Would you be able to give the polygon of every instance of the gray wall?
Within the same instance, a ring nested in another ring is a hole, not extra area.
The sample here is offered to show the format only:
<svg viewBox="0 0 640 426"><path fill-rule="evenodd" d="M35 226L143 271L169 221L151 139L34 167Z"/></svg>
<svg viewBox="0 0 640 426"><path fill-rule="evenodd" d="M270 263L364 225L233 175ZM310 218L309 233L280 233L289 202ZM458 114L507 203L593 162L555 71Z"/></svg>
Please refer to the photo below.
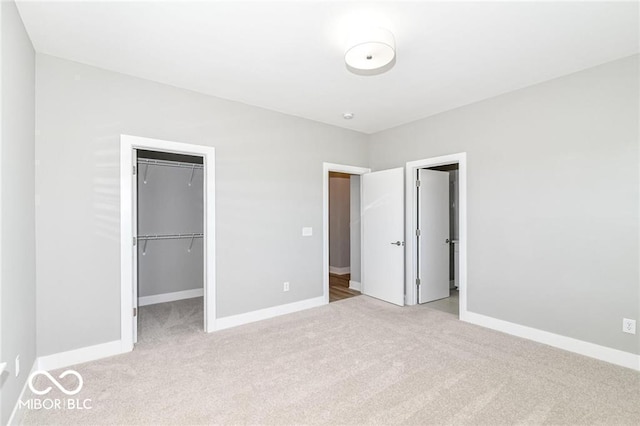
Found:
<svg viewBox="0 0 640 426"><path fill-rule="evenodd" d="M377 170L401 166L407 161L466 151L468 155L468 306L470 311L633 353L640 353L639 336L621 333L622 317L639 319L638 230L639 221L638 84L639 67L636 55L372 135L370 149L370 166Z"/></svg>
<svg viewBox="0 0 640 426"><path fill-rule="evenodd" d="M36 357L35 290L35 247L34 224L35 207L34 196L34 176L35 54L13 2L1 1L0 6L1 26L1 76L0 197L0 248L1 348L1 360L8 362L8 369L0 379L1 410L0 423L6 424ZM19 354L21 366L19 376L15 378L14 361Z"/></svg>
<svg viewBox="0 0 640 426"><path fill-rule="evenodd" d="M35 187L41 203L36 215L38 338L38 354L45 355L120 339L119 134L128 134L216 147L216 267L218 316L223 317L315 297L322 297L322 162L361 165L366 163L366 135L184 90L44 55L38 54L36 58L36 158L39 162ZM314 227L313 237L301 237L301 229L304 225ZM291 283L289 292L282 292L284 280Z"/></svg>
<svg viewBox="0 0 640 426"><path fill-rule="evenodd" d="M145 235L203 233L203 169L195 169L191 180L192 169L163 166L140 165L138 175L138 235ZM153 240L147 241L146 250L144 240L138 244L138 293L139 297L169 293L199 288L203 288L203 238L195 238L190 251L191 239ZM144 171L147 166L146 183L144 177Z"/></svg>
<svg viewBox="0 0 640 426"><path fill-rule="evenodd" d="M351 274L351 280L353 281L360 282L361 278L361 221L360 188L360 181L361 179L359 175L352 175L350 178L350 252Z"/></svg>
<svg viewBox="0 0 640 426"><path fill-rule="evenodd" d="M349 178L341 174L330 174L329 181L329 267L344 268L350 266L350 231L349 227L350 217L350 182Z"/></svg>

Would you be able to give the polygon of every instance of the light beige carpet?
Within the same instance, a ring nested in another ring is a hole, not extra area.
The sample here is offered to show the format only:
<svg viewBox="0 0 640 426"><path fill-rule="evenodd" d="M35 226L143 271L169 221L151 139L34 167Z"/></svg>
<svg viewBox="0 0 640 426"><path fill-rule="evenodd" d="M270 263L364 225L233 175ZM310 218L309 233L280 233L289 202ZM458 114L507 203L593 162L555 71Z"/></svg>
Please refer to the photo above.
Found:
<svg viewBox="0 0 640 426"><path fill-rule="evenodd" d="M44 410L27 412L25 424L421 424L601 424L605 425L640 424L640 373L461 322L452 315L420 306L401 308L363 296L337 302L321 307L207 335L194 331L140 343L132 353L77 366L84 379L84 389L74 398L91 398L93 409L80 411ZM55 389L50 398L64 396Z"/></svg>
<svg viewBox="0 0 640 426"><path fill-rule="evenodd" d="M196 334L204 330L204 304L203 297L187 299L172 302L143 306L139 308L138 327L138 343L141 344L171 340L178 336L183 335Z"/></svg>

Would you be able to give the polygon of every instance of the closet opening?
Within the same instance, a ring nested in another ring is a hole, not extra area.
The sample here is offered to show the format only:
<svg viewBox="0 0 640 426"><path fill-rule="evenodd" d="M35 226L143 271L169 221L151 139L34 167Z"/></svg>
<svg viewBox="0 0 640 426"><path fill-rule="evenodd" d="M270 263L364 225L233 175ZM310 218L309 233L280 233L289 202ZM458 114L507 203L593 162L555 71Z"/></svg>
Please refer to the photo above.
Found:
<svg viewBox="0 0 640 426"><path fill-rule="evenodd" d="M329 303L361 295L360 274L360 251L361 247L360 236L360 176L341 172L329 172Z"/></svg>
<svg viewBox="0 0 640 426"><path fill-rule="evenodd" d="M141 288L144 307L153 304L191 299L203 296L202 314L193 316L200 317L198 329L209 333L216 329L215 172L215 148L207 145L197 145L121 134L120 143L120 203L121 303L120 310L122 351L131 351L138 339L139 301L139 269L148 270L154 262L143 263L173 246L180 246L180 256L191 255L187 260L200 264L200 274L187 263L178 263L176 258L167 257L173 279L182 285L186 281L193 283L191 287L155 289L153 293L146 293L146 287ZM164 203L151 208L152 218L146 220L138 215L139 202L145 195L138 199L139 185L143 192L155 187ZM197 209L185 211L191 205L191 198L182 203L187 195L183 193L170 200L165 190L168 185L159 185L170 171L180 172L180 183L169 184L186 190L196 201ZM175 317L169 310L162 330L165 336L177 336L190 327L173 326ZM182 214L193 222L193 226L179 220ZM159 275L159 269L151 269L152 273ZM139 150L143 161L138 165ZM195 254L201 248L201 254Z"/></svg>
<svg viewBox="0 0 640 426"><path fill-rule="evenodd" d="M136 163L134 209L134 225L137 249L135 259L134 293L137 293L137 329L134 333L138 342L151 342L204 330L204 160L202 156L189 155L142 149L134 149L134 156Z"/></svg>

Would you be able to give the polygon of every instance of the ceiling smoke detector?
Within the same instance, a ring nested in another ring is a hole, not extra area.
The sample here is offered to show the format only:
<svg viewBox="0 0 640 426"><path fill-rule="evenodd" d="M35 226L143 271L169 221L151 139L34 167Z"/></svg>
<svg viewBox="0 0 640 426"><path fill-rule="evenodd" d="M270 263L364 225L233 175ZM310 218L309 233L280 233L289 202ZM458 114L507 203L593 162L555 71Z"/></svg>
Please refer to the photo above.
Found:
<svg viewBox="0 0 640 426"><path fill-rule="evenodd" d="M348 45L345 55L345 61L347 69L355 74L362 75L377 75L385 72L392 68L395 64L396 57L395 50L395 40L393 34L388 30L381 28L374 28L361 31L353 35Z"/></svg>
<svg viewBox="0 0 640 426"><path fill-rule="evenodd" d="M348 112L343 114L343 118L347 120L351 120L354 116L354 114L350 112Z"/></svg>

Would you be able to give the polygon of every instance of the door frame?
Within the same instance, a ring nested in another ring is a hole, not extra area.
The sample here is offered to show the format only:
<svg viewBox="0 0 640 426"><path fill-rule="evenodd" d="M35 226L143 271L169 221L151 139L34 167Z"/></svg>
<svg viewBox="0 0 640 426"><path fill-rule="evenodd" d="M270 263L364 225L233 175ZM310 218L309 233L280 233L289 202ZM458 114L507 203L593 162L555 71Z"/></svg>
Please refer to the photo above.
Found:
<svg viewBox="0 0 640 426"><path fill-rule="evenodd" d="M418 304L418 293L416 288L417 240L415 229L417 229L417 188L415 184L415 177L418 169L453 164L458 164L458 180L459 202L458 208L459 234L459 320L467 320L467 296L468 292L467 271L467 159L466 152L453 154L406 162L406 209L405 213L407 226L405 230L406 250L405 254L406 262L406 305L413 305Z"/></svg>
<svg viewBox="0 0 640 426"><path fill-rule="evenodd" d="M322 212L323 216L323 292L324 305L329 303L329 172L337 172L355 175L361 175L372 172L370 168L323 162L323 208ZM361 231L361 236L360 240L361 248L361 274L363 261L362 254L362 221L360 221ZM364 280L361 280L362 291L364 287ZM362 195L362 183L361 181L360 190Z"/></svg>
<svg viewBox="0 0 640 426"><path fill-rule="evenodd" d="M133 178L133 149L153 150L181 154L202 156L204 177L203 186L203 208L204 294L204 329L206 333L216 330L216 280L215 257L215 151L213 147L132 136L122 134L120 138L120 205L121 283L121 339L123 351L132 351L134 346L133 335L134 320L133 311L134 304L133 297L133 286L135 281L133 274L133 267L134 251L138 247L133 245L133 186L136 182Z"/></svg>

